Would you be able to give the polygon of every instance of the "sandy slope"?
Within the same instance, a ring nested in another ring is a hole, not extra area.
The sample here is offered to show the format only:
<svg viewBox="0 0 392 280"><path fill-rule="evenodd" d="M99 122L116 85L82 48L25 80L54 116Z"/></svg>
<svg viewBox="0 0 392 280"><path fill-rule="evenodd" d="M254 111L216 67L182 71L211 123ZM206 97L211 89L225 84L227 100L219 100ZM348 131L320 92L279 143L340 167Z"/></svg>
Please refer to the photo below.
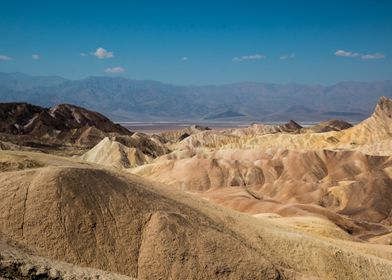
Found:
<svg viewBox="0 0 392 280"><path fill-rule="evenodd" d="M35 250L41 255L80 265L94 267L144 279L155 279L171 277L175 279L205 278L229 276L233 279L274 279L279 273L275 267L260 254L257 249L239 235L227 228L219 221L214 220L201 210L192 208L161 193L136 177L94 168L78 167L72 162L65 162L66 166L51 166L27 170L1 173L0 178L1 211L0 230L10 237ZM234 253L242 255L241 262Z"/></svg>
<svg viewBox="0 0 392 280"><path fill-rule="evenodd" d="M51 165L17 171L0 172L0 231L40 255L49 258L111 271L143 279L312 279L388 279L392 272L392 248L384 245L373 245L351 241L349 235L330 224L324 227L323 222L260 217L256 218L214 205L204 200L161 184L155 184L141 178L128 174L85 165L78 162L40 154L29 153L25 155L29 160ZM14 156L9 152L0 152L0 156ZM309 230L309 225L313 225L313 229Z"/></svg>
<svg viewBox="0 0 392 280"><path fill-rule="evenodd" d="M9 239L0 232L0 279L35 279L58 280L70 280L79 279L90 280L94 279L111 280L132 280L133 278L118 274L100 270L90 268L82 267L67 263L56 261L50 259L37 256L32 252L19 244Z"/></svg>
<svg viewBox="0 0 392 280"><path fill-rule="evenodd" d="M161 139L157 137L151 137L142 133L135 133L131 136L106 137L90 150L81 156L82 159L88 162L96 163L117 168L129 168L138 166L152 161L152 159L165 154L169 152L168 148L162 144Z"/></svg>

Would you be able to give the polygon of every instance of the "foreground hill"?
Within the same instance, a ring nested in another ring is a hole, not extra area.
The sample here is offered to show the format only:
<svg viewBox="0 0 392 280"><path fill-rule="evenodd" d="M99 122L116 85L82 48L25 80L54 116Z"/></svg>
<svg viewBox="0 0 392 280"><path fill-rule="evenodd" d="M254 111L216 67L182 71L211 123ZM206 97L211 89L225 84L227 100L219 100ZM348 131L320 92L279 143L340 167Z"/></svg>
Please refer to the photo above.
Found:
<svg viewBox="0 0 392 280"><path fill-rule="evenodd" d="M10 239L0 232L0 279L34 279L57 280L73 280L78 279L91 280L95 279L110 280L132 280L133 278L106 271L78 266L73 264L56 261L36 255L30 250Z"/></svg>
<svg viewBox="0 0 392 280"><path fill-rule="evenodd" d="M133 80L122 78L100 77L91 77L81 80L68 80L57 77L34 77L19 73L0 73L0 102L8 102L21 101L48 107L61 103L67 103L89 108L102 113L117 121L122 120L134 121L163 120L199 120L206 119L256 121L279 121L293 119L300 121L318 121L333 118L355 121L364 119L372 110L371 104L375 103L378 97L383 95L392 97L392 81L384 81L368 83L360 82L344 82L329 86L292 84L255 83L249 82L215 86L181 86L166 84L154 81Z"/></svg>
<svg viewBox="0 0 392 280"><path fill-rule="evenodd" d="M284 221L260 216L256 218L223 208L161 184L156 184L129 174L104 169L74 160L36 153L0 151L0 155L16 166L18 162L27 160L38 164L34 167L22 166L20 170L0 172L0 230L8 238L43 257L110 271L142 279L386 279L392 274L392 248L384 245L373 245L356 242L347 234L334 226L317 219L289 220Z"/></svg>

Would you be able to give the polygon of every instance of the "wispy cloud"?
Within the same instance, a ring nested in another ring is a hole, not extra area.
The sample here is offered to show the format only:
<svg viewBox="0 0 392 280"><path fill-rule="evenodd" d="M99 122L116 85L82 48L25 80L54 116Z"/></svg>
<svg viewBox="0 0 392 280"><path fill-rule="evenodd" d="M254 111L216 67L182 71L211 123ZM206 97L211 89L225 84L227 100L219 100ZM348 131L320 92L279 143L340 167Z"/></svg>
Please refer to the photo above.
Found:
<svg viewBox="0 0 392 280"><path fill-rule="evenodd" d="M365 60L376 59L384 59L385 57L385 55L381 53L375 53L371 54L366 54L361 56L361 58Z"/></svg>
<svg viewBox="0 0 392 280"><path fill-rule="evenodd" d="M0 60L7 61L12 60L12 58L6 55L0 55Z"/></svg>
<svg viewBox="0 0 392 280"><path fill-rule="evenodd" d="M337 50L335 53L336 56L345 57L356 57L360 56L360 54L355 52L353 52L342 50Z"/></svg>
<svg viewBox="0 0 392 280"><path fill-rule="evenodd" d="M81 51L80 56L84 57L88 55L87 54L83 52L82 53Z"/></svg>
<svg viewBox="0 0 392 280"><path fill-rule="evenodd" d="M105 49L101 47L99 47L95 52L91 53L93 55L100 59L111 58L115 57L114 56L113 52L112 51L108 51Z"/></svg>
<svg viewBox="0 0 392 280"><path fill-rule="evenodd" d="M295 58L295 54L293 53L289 53L291 54L285 54L279 57L279 59L283 60Z"/></svg>
<svg viewBox="0 0 392 280"><path fill-rule="evenodd" d="M188 57L185 56L180 59L184 62L188 61Z"/></svg>
<svg viewBox="0 0 392 280"><path fill-rule="evenodd" d="M122 67L121 67L117 66L119 67L106 68L105 71L107 73L113 74L117 74L125 72L125 69Z"/></svg>
<svg viewBox="0 0 392 280"><path fill-rule="evenodd" d="M260 54L255 54L251 55L246 55L239 57L235 57L231 60L234 62L237 62L253 60L259 60L265 58L265 56Z"/></svg>
<svg viewBox="0 0 392 280"><path fill-rule="evenodd" d="M335 52L336 57L337 56L344 57L359 57L364 60L379 59L384 59L385 57L385 55L381 53L362 54L355 52L346 51L342 50L339 50Z"/></svg>
<svg viewBox="0 0 392 280"><path fill-rule="evenodd" d="M37 54L32 54L32 58L33 60L37 60L41 57Z"/></svg>

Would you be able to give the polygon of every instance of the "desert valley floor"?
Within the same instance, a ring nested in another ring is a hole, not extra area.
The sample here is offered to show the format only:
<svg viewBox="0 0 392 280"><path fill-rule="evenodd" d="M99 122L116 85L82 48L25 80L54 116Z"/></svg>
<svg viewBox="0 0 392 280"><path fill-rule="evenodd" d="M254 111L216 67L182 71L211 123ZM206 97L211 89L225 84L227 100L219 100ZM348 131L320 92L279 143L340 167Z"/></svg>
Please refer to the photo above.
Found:
<svg viewBox="0 0 392 280"><path fill-rule="evenodd" d="M64 103L48 109L24 103L0 103L0 279L392 279L392 100L381 96L372 115L356 125L340 120L329 120L304 128L294 121L273 125L254 124L244 127L214 129L194 125L180 129L154 133L133 132L95 112Z"/></svg>

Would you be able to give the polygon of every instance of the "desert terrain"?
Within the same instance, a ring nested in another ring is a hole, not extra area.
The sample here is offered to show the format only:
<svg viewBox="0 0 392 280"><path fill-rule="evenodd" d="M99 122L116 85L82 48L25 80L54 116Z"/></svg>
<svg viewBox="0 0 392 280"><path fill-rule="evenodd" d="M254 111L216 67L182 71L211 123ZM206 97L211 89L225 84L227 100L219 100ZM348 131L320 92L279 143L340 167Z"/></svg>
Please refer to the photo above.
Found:
<svg viewBox="0 0 392 280"><path fill-rule="evenodd" d="M245 127L211 127L196 125L165 131L131 131L96 112L69 104L62 104L47 108L25 103L0 103L0 278L9 279L392 279L392 99L380 97L370 117L354 125L343 120L329 119L304 128L293 119L284 124L253 123Z"/></svg>

